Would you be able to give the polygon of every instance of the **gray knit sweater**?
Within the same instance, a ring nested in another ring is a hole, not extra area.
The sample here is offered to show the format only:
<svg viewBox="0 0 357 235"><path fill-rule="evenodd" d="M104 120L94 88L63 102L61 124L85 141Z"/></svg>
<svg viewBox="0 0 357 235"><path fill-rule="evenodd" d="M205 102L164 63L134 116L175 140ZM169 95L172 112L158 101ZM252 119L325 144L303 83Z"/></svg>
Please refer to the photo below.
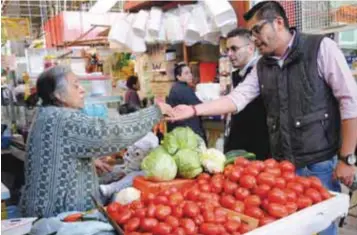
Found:
<svg viewBox="0 0 357 235"><path fill-rule="evenodd" d="M25 182L21 198L20 205L24 216L49 217L67 211L84 211L94 207L90 197L91 193L99 199L98 181L92 157L98 157L117 152L138 140L150 131L155 123L161 119L161 111L155 106L113 119L106 120L99 118L89 117L77 110L57 107L40 107L34 118L27 145L27 155L25 165Z"/></svg>

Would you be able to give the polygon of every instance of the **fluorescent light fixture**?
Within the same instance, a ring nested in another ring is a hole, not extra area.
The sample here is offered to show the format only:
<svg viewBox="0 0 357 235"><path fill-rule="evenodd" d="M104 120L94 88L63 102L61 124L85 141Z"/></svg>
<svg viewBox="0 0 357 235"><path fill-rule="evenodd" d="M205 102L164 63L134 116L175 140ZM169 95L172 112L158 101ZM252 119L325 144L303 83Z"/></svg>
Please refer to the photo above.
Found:
<svg viewBox="0 0 357 235"><path fill-rule="evenodd" d="M89 13L102 14L108 12L119 0L98 0L89 11Z"/></svg>

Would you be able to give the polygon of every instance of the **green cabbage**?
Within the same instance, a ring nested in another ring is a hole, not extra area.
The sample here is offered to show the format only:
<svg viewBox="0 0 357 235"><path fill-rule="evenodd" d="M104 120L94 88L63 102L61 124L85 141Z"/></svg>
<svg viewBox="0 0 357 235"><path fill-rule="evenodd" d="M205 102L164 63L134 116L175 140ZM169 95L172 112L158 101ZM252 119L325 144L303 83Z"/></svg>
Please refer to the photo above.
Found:
<svg viewBox="0 0 357 235"><path fill-rule="evenodd" d="M150 153L149 155L144 158L141 164L141 169L145 171L147 178L153 181L168 181L172 180L176 177L177 173L177 168L176 164L174 160L167 152L163 147L159 146L151 152Z"/></svg>
<svg viewBox="0 0 357 235"><path fill-rule="evenodd" d="M172 158L174 158L178 168L178 174L184 178L190 178L188 179L194 178L202 172L203 170L201 166L200 159L198 154L197 151L189 149L182 149L177 152L177 154Z"/></svg>
<svg viewBox="0 0 357 235"><path fill-rule="evenodd" d="M201 163L205 170L206 171L210 173L219 173L223 172L226 159L225 155L220 151L216 149L212 148L209 148L211 149L208 149L200 155L200 159Z"/></svg>
<svg viewBox="0 0 357 235"><path fill-rule="evenodd" d="M168 152L172 155L175 155L179 150L184 149L195 149L197 148L199 144L197 136L189 127L179 127L168 133L166 134L163 141L163 145Z"/></svg>

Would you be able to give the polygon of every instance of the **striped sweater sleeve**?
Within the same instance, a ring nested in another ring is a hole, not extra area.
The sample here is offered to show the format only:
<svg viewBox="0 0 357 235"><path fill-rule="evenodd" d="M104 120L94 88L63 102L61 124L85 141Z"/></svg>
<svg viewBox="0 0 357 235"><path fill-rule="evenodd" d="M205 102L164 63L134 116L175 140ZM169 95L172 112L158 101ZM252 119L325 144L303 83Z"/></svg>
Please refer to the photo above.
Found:
<svg viewBox="0 0 357 235"><path fill-rule="evenodd" d="M86 157L101 156L114 153L134 143L151 131L154 125L159 122L162 116L160 109L156 106L151 106L151 107L126 115L122 115L117 118L111 119L106 119L91 117L89 117L79 112L71 112L67 115L63 115L60 119L64 137L63 144L69 146L67 148L72 154L74 156Z"/></svg>

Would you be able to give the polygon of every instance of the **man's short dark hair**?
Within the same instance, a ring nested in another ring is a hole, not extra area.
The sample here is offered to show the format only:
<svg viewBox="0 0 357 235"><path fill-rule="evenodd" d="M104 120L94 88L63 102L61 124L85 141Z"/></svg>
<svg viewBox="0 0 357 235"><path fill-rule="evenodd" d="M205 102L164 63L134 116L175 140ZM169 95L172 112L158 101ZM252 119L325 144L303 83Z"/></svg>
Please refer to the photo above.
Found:
<svg viewBox="0 0 357 235"><path fill-rule="evenodd" d="M282 17L284 21L284 25L288 30L289 28L289 24L288 19L286 15L286 13L284 9L280 3L276 1L264 1L258 3L252 7L249 11L245 13L243 17L247 21L251 19L256 15L258 19L263 20L261 19L271 20L275 19L277 17Z"/></svg>
<svg viewBox="0 0 357 235"><path fill-rule="evenodd" d="M235 37L241 37L249 41L250 39L251 41L251 34L249 30L242 28L238 28L234 29L227 34L227 39Z"/></svg>

